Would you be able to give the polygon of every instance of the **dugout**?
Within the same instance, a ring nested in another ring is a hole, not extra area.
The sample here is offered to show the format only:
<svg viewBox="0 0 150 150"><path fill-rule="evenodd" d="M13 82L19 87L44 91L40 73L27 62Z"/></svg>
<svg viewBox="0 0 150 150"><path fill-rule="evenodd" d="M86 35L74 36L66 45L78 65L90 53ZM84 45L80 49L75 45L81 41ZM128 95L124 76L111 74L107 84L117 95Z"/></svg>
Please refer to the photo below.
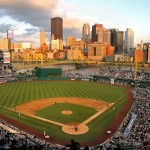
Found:
<svg viewBox="0 0 150 150"><path fill-rule="evenodd" d="M43 77L56 76L62 75L62 68L35 68L35 76L38 77Z"/></svg>

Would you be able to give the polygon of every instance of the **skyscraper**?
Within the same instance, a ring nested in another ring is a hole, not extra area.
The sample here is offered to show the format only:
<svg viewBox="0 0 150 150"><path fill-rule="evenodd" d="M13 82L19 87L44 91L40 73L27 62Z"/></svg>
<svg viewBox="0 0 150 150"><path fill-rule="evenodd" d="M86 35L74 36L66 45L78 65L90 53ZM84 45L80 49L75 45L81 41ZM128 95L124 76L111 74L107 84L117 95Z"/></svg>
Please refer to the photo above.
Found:
<svg viewBox="0 0 150 150"><path fill-rule="evenodd" d="M82 32L82 38L85 42L86 41L90 39L90 25L86 23L86 24L83 25Z"/></svg>
<svg viewBox="0 0 150 150"><path fill-rule="evenodd" d="M134 49L134 32L131 28L127 28L125 32L125 51L129 54L131 54Z"/></svg>
<svg viewBox="0 0 150 150"><path fill-rule="evenodd" d="M118 45L118 49L117 53L120 54L124 52L123 45L123 33L125 32L121 31L118 31L118 35L117 33L118 37L118 41L117 39Z"/></svg>
<svg viewBox="0 0 150 150"><path fill-rule="evenodd" d="M54 17L56 18L51 18L51 38L53 34L54 38L54 40L60 39L58 40L63 40L63 19L59 17Z"/></svg>
<svg viewBox="0 0 150 150"><path fill-rule="evenodd" d="M103 32L105 29L102 24L96 24L92 26L92 42L98 42L102 43L103 41Z"/></svg>
<svg viewBox="0 0 150 150"><path fill-rule="evenodd" d="M118 29L110 29L111 33L111 45L115 47L115 53L119 54L123 53L123 31L118 31Z"/></svg>
<svg viewBox="0 0 150 150"><path fill-rule="evenodd" d="M119 52L118 51L118 29L110 29L111 33L111 45L115 47L115 53Z"/></svg>
<svg viewBox="0 0 150 150"><path fill-rule="evenodd" d="M110 30L107 30L107 29L103 31L103 43L106 45L110 45L111 34Z"/></svg>
<svg viewBox="0 0 150 150"><path fill-rule="evenodd" d="M46 44L46 35L43 29L42 29L40 33L40 48L45 42Z"/></svg>

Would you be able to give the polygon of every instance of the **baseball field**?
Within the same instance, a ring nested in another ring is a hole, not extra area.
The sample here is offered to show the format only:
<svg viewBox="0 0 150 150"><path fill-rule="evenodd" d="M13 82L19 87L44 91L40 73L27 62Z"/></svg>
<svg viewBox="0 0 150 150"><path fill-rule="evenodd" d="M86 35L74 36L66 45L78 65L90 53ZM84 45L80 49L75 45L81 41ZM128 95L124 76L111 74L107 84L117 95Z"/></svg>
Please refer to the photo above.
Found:
<svg viewBox="0 0 150 150"><path fill-rule="evenodd" d="M115 118L120 112L124 105L128 102L128 98L129 88L124 86L115 86L106 84L102 84L93 82L69 81L36 81L34 82L17 82L5 84L0 84L0 100L1 114L2 114L14 120L14 125L17 121L27 126L35 129L42 133L44 132L47 135L61 141L68 142L73 138L74 139L81 143L87 143L95 139L104 133L108 129L109 125L113 122ZM117 121L116 125L119 123Z"/></svg>

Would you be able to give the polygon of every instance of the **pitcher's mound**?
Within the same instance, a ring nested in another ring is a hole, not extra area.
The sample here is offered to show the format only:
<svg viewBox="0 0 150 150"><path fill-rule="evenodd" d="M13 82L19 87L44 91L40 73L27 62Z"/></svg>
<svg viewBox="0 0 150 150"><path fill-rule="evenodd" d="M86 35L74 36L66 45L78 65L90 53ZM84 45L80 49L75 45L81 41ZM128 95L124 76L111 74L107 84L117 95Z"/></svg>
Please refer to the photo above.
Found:
<svg viewBox="0 0 150 150"><path fill-rule="evenodd" d="M85 125L85 124L81 124L77 126L75 125L69 126L71 125L64 125L62 128L62 130L66 133L74 135L83 134L87 132L88 132L89 129L88 126Z"/></svg>
<svg viewBox="0 0 150 150"><path fill-rule="evenodd" d="M73 112L69 110L65 110L61 112L62 114L69 115L73 113Z"/></svg>

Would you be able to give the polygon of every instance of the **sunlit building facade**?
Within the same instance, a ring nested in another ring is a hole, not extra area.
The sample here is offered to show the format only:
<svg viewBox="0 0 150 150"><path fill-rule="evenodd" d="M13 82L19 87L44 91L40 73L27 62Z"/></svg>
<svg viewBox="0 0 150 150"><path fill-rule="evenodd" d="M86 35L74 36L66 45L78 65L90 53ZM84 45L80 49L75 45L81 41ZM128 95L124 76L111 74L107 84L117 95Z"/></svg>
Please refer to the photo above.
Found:
<svg viewBox="0 0 150 150"><path fill-rule="evenodd" d="M106 55L106 45L103 43L90 43L92 44L88 44L88 59L90 59L96 61L102 61L103 59Z"/></svg>
<svg viewBox="0 0 150 150"><path fill-rule="evenodd" d="M29 42L21 42L21 48L23 49L27 49L32 48L32 44Z"/></svg>
<svg viewBox="0 0 150 150"><path fill-rule="evenodd" d="M92 26L92 42L96 42L103 43L103 32L105 29L102 24L96 24Z"/></svg>
<svg viewBox="0 0 150 150"><path fill-rule="evenodd" d="M63 41L58 39L56 40L51 40L50 46L51 44L51 50L63 50Z"/></svg>
<svg viewBox="0 0 150 150"><path fill-rule="evenodd" d="M72 49L70 50L76 50L77 49L83 52L84 52L84 44L85 42L81 40L77 41L73 44L72 44L70 48Z"/></svg>
<svg viewBox="0 0 150 150"><path fill-rule="evenodd" d="M106 56L113 56L114 55L115 47L110 45L107 45L106 48Z"/></svg>
<svg viewBox="0 0 150 150"><path fill-rule="evenodd" d="M51 50L59 50L59 39L55 40L51 40Z"/></svg>
<svg viewBox="0 0 150 150"><path fill-rule="evenodd" d="M46 44L46 35L44 29L42 29L40 33L40 48L45 42Z"/></svg>
<svg viewBox="0 0 150 150"><path fill-rule="evenodd" d="M48 45L45 44L47 43L43 43L41 46L41 52L44 53L48 52L49 50L48 49Z"/></svg>
<svg viewBox="0 0 150 150"><path fill-rule="evenodd" d="M134 53L134 62L139 62L137 63L142 62L144 61L144 51L142 50L136 50Z"/></svg>
<svg viewBox="0 0 150 150"><path fill-rule="evenodd" d="M68 49L72 44L76 43L76 37L74 36L66 36L66 45Z"/></svg>
<svg viewBox="0 0 150 150"><path fill-rule="evenodd" d="M22 52L23 50L21 46L21 43L14 43L13 46L13 48L15 52L20 52L18 51Z"/></svg>
<svg viewBox="0 0 150 150"><path fill-rule="evenodd" d="M78 49L74 49L72 50L68 50L67 53L67 59L72 60L84 60L85 58L85 57L82 51Z"/></svg>
<svg viewBox="0 0 150 150"><path fill-rule="evenodd" d="M104 43L106 45L110 45L111 34L110 30L107 30L107 29L103 31L103 39L102 43Z"/></svg>
<svg viewBox="0 0 150 150"><path fill-rule="evenodd" d="M0 41L0 49L3 50L8 50L8 39L6 38L1 38Z"/></svg>

